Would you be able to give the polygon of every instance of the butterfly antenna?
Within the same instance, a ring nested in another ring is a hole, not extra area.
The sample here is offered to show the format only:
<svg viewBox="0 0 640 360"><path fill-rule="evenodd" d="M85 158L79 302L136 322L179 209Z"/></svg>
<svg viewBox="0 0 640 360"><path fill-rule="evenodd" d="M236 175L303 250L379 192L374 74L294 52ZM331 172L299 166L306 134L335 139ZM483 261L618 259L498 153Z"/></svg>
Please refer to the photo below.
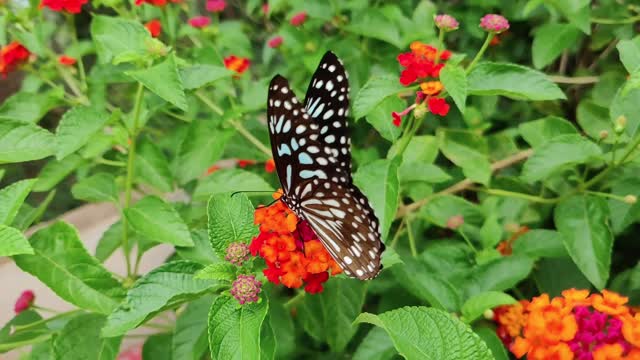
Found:
<svg viewBox="0 0 640 360"><path fill-rule="evenodd" d="M232 197L239 193L273 193L273 191L268 191L264 190L266 191L236 191L231 194L231 198Z"/></svg>

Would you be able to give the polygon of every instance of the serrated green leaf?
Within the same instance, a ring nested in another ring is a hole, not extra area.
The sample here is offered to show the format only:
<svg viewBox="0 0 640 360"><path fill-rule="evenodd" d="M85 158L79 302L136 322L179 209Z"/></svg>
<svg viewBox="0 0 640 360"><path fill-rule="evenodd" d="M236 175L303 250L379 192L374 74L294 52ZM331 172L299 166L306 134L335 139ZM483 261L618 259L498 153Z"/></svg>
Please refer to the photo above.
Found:
<svg viewBox="0 0 640 360"><path fill-rule="evenodd" d="M18 181L0 190L0 224L11 225L25 199L29 194L37 179L28 179L24 180Z"/></svg>
<svg viewBox="0 0 640 360"><path fill-rule="evenodd" d="M327 343L333 352L339 352L343 351L351 338L355 335L357 328L351 325L360 312L364 303L366 289L362 281L351 279L335 278L325 283L323 292L310 296L306 296L298 309L298 314L307 333L317 340Z"/></svg>
<svg viewBox="0 0 640 360"><path fill-rule="evenodd" d="M194 275L196 279L207 279L223 281L233 281L236 277L236 272L238 268L235 265L226 263L217 263L215 264L211 264L207 266Z"/></svg>
<svg viewBox="0 0 640 360"><path fill-rule="evenodd" d="M61 160L52 159L44 166L38 175L37 181L33 188L33 192L42 192L49 191L54 188L57 184L79 167L84 162L83 158L76 154L72 154Z"/></svg>
<svg viewBox="0 0 640 360"><path fill-rule="evenodd" d="M191 90L199 88L221 79L230 77L235 73L222 66L220 66L205 64L196 64L179 69L180 76L185 89Z"/></svg>
<svg viewBox="0 0 640 360"><path fill-rule="evenodd" d="M616 46L619 53L620 59L628 73L632 73L640 68L640 36L637 36L630 40L620 40Z"/></svg>
<svg viewBox="0 0 640 360"><path fill-rule="evenodd" d="M382 77L373 77L368 80L355 97L353 104L353 118L358 119L367 116L377 106L388 97L393 96L405 90L396 77L384 76Z"/></svg>
<svg viewBox="0 0 640 360"><path fill-rule="evenodd" d="M402 131L401 127L395 126L393 123L391 113L394 111L401 111L406 106L406 102L397 97L389 97L383 100L368 113L365 120L374 127L383 138L392 142L399 137Z"/></svg>
<svg viewBox="0 0 640 360"><path fill-rule="evenodd" d="M535 149L533 155L524 163L522 174L522 179L527 182L532 183L546 178L555 172L567 166L583 163L591 158L596 157L602 154L600 147L583 136L576 134L568 134L555 137Z"/></svg>
<svg viewBox="0 0 640 360"><path fill-rule="evenodd" d="M554 116L548 116L548 117L526 122L519 125L518 130L527 143L533 147L538 147L548 141L558 136L568 134L578 134L577 129L566 119Z"/></svg>
<svg viewBox="0 0 640 360"><path fill-rule="evenodd" d="M131 207L125 210L125 215L132 228L138 233L150 240L156 242L173 244L177 246L194 246L188 228L176 210L170 204L155 196L147 196Z"/></svg>
<svg viewBox="0 0 640 360"><path fill-rule="evenodd" d="M557 231L542 229L534 229L527 232L519 237L514 241L512 246L514 254L525 255L529 257L536 258L544 257L547 258L552 258L567 257L568 254L563 244L562 236Z"/></svg>
<svg viewBox="0 0 640 360"><path fill-rule="evenodd" d="M175 247L178 254L182 259L189 260L206 265L219 262L221 261L213 250L208 234L206 230L199 229L191 232L191 236L195 246L189 247Z"/></svg>
<svg viewBox="0 0 640 360"><path fill-rule="evenodd" d="M212 195L229 192L240 191L274 191L273 187L257 174L241 169L221 169L199 180L197 185L194 191L193 198L200 201L209 199Z"/></svg>
<svg viewBox="0 0 640 360"><path fill-rule="evenodd" d="M466 109L467 86L467 78L463 67L448 65L443 67L440 73L440 80L458 108L460 113L464 114Z"/></svg>
<svg viewBox="0 0 640 360"><path fill-rule="evenodd" d="M462 198L450 195L445 195L436 197L427 203L425 207L421 210L421 214L425 216L431 222L441 227L446 227L447 221L452 217L458 215L463 216L465 223L480 225L484 217L478 206Z"/></svg>
<svg viewBox="0 0 640 360"><path fill-rule="evenodd" d="M3 224L0 224L0 256L11 256L21 254L34 254L34 251L29 242L21 231L12 227L7 226Z"/></svg>
<svg viewBox="0 0 640 360"><path fill-rule="evenodd" d="M194 279L193 275L204 267L203 265L189 261L174 261L162 265L140 278L128 291L125 299L108 317L106 324L102 330L102 336L109 337L122 335L150 319L158 313L167 309L173 308L184 302L198 298L203 294L217 289L218 285L215 281Z"/></svg>
<svg viewBox="0 0 640 360"><path fill-rule="evenodd" d="M517 255L512 255L507 257L501 257L489 262L475 267L471 273L467 281L465 290L466 296L471 296L486 291L503 291L511 288L527 277L533 268L533 260L525 256Z"/></svg>
<svg viewBox="0 0 640 360"><path fill-rule="evenodd" d="M382 327L373 327L367 334L360 343L353 356L352 360L391 360L397 353L389 336Z"/></svg>
<svg viewBox="0 0 640 360"><path fill-rule="evenodd" d="M591 100L583 100L578 104L576 116L578 122L580 126L588 136L595 140L599 140L605 143L613 143L617 140L614 134L613 123L609 117L609 112L607 108L600 106ZM602 140L600 137L602 131L607 131L608 137ZM624 133L622 137L626 137Z"/></svg>
<svg viewBox="0 0 640 360"><path fill-rule="evenodd" d="M476 182L484 184L488 184L491 174L491 165L488 158L488 146L485 138L477 134L466 131L444 129L440 128L437 133L440 145L440 149L445 156L455 164L461 167L465 176Z"/></svg>
<svg viewBox="0 0 640 360"><path fill-rule="evenodd" d="M219 296L212 305L209 314L209 342L212 360L222 359L227 360L250 360L259 359L261 352L260 335L263 322L267 314L268 304L264 299L257 303L250 303L239 306L237 300L228 296Z"/></svg>
<svg viewBox="0 0 640 360"><path fill-rule="evenodd" d="M124 293L120 284L99 262L87 252L73 227L63 222L58 222L37 232L29 240L36 254L32 255L19 255L14 257L15 262L22 270L35 276L63 299L81 308L103 314L109 314L117 305L118 298Z"/></svg>
<svg viewBox="0 0 640 360"><path fill-rule="evenodd" d="M201 359L205 351L208 347L208 330L207 322L202 320L207 317L213 301L213 296L204 296L190 303L177 319L172 339L172 344L171 359L196 360Z"/></svg>
<svg viewBox="0 0 640 360"><path fill-rule="evenodd" d="M499 95L508 97L517 100L529 100L536 101L562 99L566 99L566 97L559 87L548 79L545 74L523 66L507 63L500 63L484 62L477 65L468 76L468 93L471 95Z"/></svg>
<svg viewBox="0 0 640 360"><path fill-rule="evenodd" d="M632 89L628 91L624 91L624 88L620 88L613 99L609 110L610 112L610 118L613 123L621 116L625 116L627 120L625 131L628 136L635 137L640 127L640 113L637 109L637 106L640 102L640 89Z"/></svg>
<svg viewBox="0 0 640 360"><path fill-rule="evenodd" d="M116 57L120 57L124 54L135 54L141 58L147 55L147 42L152 39L149 33L140 22L117 17L105 16L99 15L93 17L90 30L91 32L91 37L94 41L100 64L110 63Z"/></svg>
<svg viewBox="0 0 640 360"><path fill-rule="evenodd" d="M36 344L40 342L47 342L52 336L52 330L48 328L46 323L41 322L42 318L35 310L27 309L17 314L0 329L0 354L18 348L23 347L25 343ZM14 326L23 326L26 325L31 325L29 328L22 331L13 331ZM42 360L50 360L50 357Z"/></svg>
<svg viewBox="0 0 640 360"><path fill-rule="evenodd" d="M57 145L56 157L59 161L79 149L89 141L92 136L102 129L109 119L109 114L89 107L74 107L66 112L63 116L56 130L56 147Z"/></svg>
<svg viewBox="0 0 640 360"><path fill-rule="evenodd" d="M585 289L590 289L591 285L589 281L581 272L575 264L569 257L564 258L548 258L540 259L536 264L536 269L533 275L533 279L535 280L537 287L541 293L548 293L550 297L560 296L562 291L570 288ZM557 275L562 273L562 277Z"/></svg>
<svg viewBox="0 0 640 360"><path fill-rule="evenodd" d="M112 174L101 172L81 180L72 186L71 191L75 199L84 200L90 202L118 202L118 190L115 182L115 178Z"/></svg>
<svg viewBox="0 0 640 360"><path fill-rule="evenodd" d="M535 68L540 69L551 63L566 50L576 44L581 35L580 30L570 24L550 23L546 23L536 29L532 46L532 52L533 64Z"/></svg>
<svg viewBox="0 0 640 360"><path fill-rule="evenodd" d="M614 234L619 234L632 224L640 219L640 201L633 204L628 204L617 199L609 199L608 203L610 212L611 227ZM632 194L640 194L640 180L634 172L630 172L629 175L615 179L612 184L611 193L623 197Z"/></svg>
<svg viewBox="0 0 640 360"><path fill-rule="evenodd" d="M600 197L579 195L571 197L559 203L555 208L554 217L555 224L562 236L566 248L572 259L585 276L597 289L603 289L609 277L613 239L608 223L609 214L606 201Z"/></svg>
<svg viewBox="0 0 640 360"><path fill-rule="evenodd" d="M367 322L385 329L391 338L398 352L407 359L438 360L442 359L453 360L465 360L469 359L482 360L493 360L491 353L482 340L467 326L444 311L436 309L423 307L405 307L376 315L365 313L360 315L355 322Z"/></svg>
<svg viewBox="0 0 640 360"><path fill-rule="evenodd" d="M53 91L48 91L41 93L37 93L19 92L6 99L0 108L0 120L6 120L10 119L23 122L38 123L46 113L60 104L62 97L62 93Z"/></svg>
<svg viewBox="0 0 640 360"><path fill-rule="evenodd" d="M363 36L381 40L389 43L399 48L403 46L397 27L393 26L390 26L389 21L377 8L368 8L367 11L354 13L354 17L345 28L348 31Z"/></svg>
<svg viewBox="0 0 640 360"><path fill-rule="evenodd" d="M254 222L254 209L252 204L245 194L236 194L232 196L229 192L212 196L208 204L208 233L212 246L216 253L220 258L224 258L228 245L233 242L239 241L247 243L258 233L258 229Z"/></svg>
<svg viewBox="0 0 640 360"><path fill-rule="evenodd" d="M497 335L495 329L488 327L484 327L476 328L475 327L474 331L485 343L491 352L495 360L511 360L504 345L501 340Z"/></svg>
<svg viewBox="0 0 640 360"><path fill-rule="evenodd" d="M180 184L184 184L206 173L206 170L216 162L222 155L225 147L234 133L233 131L220 129L216 126L214 121L205 121L197 120L192 122L186 135L180 147L174 163L175 167L174 172Z"/></svg>
<svg viewBox="0 0 640 360"><path fill-rule="evenodd" d="M142 84L153 93L184 111L187 111L187 104L183 86L176 63L175 55L171 53L164 62L143 70L131 71L125 73L130 76Z"/></svg>
<svg viewBox="0 0 640 360"><path fill-rule="evenodd" d="M134 173L137 181L151 186L163 192L170 192L173 188L173 183L172 176L168 161L165 156L159 148L149 140L143 140L138 144L135 165L135 169Z"/></svg>
<svg viewBox="0 0 640 360"><path fill-rule="evenodd" d="M105 316L97 314L82 314L70 320L62 329L54 341L53 348L56 360L84 360L88 359L103 360L111 360L117 357L119 350L122 337L106 338L100 338L100 331L106 320Z"/></svg>
<svg viewBox="0 0 640 360"><path fill-rule="evenodd" d="M386 238L397 211L399 196L398 167L401 161L401 157L396 157L390 160L378 160L360 167L354 176L354 182L367 197L380 223L380 231L382 240Z"/></svg>
<svg viewBox="0 0 640 360"><path fill-rule="evenodd" d="M513 297L505 293L496 291L487 291L475 295L469 298L463 305L461 309L462 315L462 320L466 323L472 323L481 316L486 310L495 308L500 305L504 305L513 304L517 302Z"/></svg>
<svg viewBox="0 0 640 360"><path fill-rule="evenodd" d="M7 119L0 121L0 164L5 163L15 163L41 159L54 154L56 150L54 135L48 131L34 124L24 122L20 121Z"/></svg>

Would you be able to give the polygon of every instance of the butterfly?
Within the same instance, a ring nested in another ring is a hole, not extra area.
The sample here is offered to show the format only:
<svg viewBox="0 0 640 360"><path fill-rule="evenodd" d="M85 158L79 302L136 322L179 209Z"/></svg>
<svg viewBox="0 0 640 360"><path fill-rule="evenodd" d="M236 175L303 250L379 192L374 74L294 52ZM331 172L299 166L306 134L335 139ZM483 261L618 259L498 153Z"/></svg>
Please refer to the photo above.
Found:
<svg viewBox="0 0 640 360"><path fill-rule="evenodd" d="M381 268L381 254L384 250L379 228L379 222L365 195L353 184L351 172L350 140L347 117L349 109L348 76L340 59L334 53L327 51L321 60L311 80L303 104L298 101L285 77L277 75L270 81L267 104L267 119L272 151L278 176L283 190L282 201L302 220L306 221L333 258L348 276L364 280L375 278Z"/></svg>

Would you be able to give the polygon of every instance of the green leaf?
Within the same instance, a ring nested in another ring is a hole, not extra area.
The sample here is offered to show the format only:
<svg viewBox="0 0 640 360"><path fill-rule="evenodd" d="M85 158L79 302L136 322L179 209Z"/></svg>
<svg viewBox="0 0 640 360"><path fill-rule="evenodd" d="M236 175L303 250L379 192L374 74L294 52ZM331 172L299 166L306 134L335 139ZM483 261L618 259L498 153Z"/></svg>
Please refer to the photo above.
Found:
<svg viewBox="0 0 640 360"><path fill-rule="evenodd" d="M595 140L599 140L605 143L612 143L616 142L614 133L613 124L609 117L609 112L607 108L600 106L591 100L583 100L578 104L576 117L580 126L588 136ZM600 139L600 135L602 131L606 131L609 136L604 139Z"/></svg>
<svg viewBox="0 0 640 360"><path fill-rule="evenodd" d="M142 140L137 147L137 152L135 162L135 172L136 181L142 183L149 185L163 192L169 192L173 190L173 183L172 176L168 161L162 151L155 144L148 140Z"/></svg>
<svg viewBox="0 0 640 360"><path fill-rule="evenodd" d="M113 252L119 248L122 243L123 234L122 221L117 221L110 226L102 235L99 241L95 252L95 256L100 262L104 262L106 260L111 256Z"/></svg>
<svg viewBox="0 0 640 360"><path fill-rule="evenodd" d="M445 156L455 164L461 167L465 176L476 182L484 184L488 184L491 176L491 165L488 158L488 146L485 138L478 134L466 131L443 129L442 128L437 130L437 134L440 144L440 149Z"/></svg>
<svg viewBox="0 0 640 360"><path fill-rule="evenodd" d="M499 95L508 97L517 100L529 100L536 101L562 99L566 99L565 95L558 86L549 80L545 74L523 66L507 63L484 62L477 65L468 76L469 92L470 95Z"/></svg>
<svg viewBox="0 0 640 360"><path fill-rule="evenodd" d="M144 85L150 91L184 111L188 109L182 81L176 63L175 54L171 53L165 61L161 63L146 69L126 72L126 74Z"/></svg>
<svg viewBox="0 0 640 360"><path fill-rule="evenodd" d="M608 225L607 220L609 215L606 201L598 196L572 196L559 203L554 212L554 219L557 229L562 235L566 249L574 262L590 282L598 289L603 289L609 277L613 241L613 237Z"/></svg>
<svg viewBox="0 0 640 360"><path fill-rule="evenodd" d="M222 66L211 65L205 64L197 64L179 69L180 76L185 89L196 89L212 83L220 79L231 77L235 73Z"/></svg>
<svg viewBox="0 0 640 360"><path fill-rule="evenodd" d="M59 161L79 149L89 141L91 137L103 128L109 119L109 115L105 112L86 107L74 107L66 112L63 116L56 130L56 144L57 146L56 157Z"/></svg>
<svg viewBox="0 0 640 360"><path fill-rule="evenodd" d="M229 139L233 136L234 132L230 130L224 130L218 129L213 121L208 121L196 120L192 122L176 156L174 173L181 185L204 174L208 168L212 165L220 158Z"/></svg>
<svg viewBox="0 0 640 360"><path fill-rule="evenodd" d="M464 69L459 66L448 65L443 67L440 73L440 78L445 88L462 114L464 114L466 107L467 87L468 87L466 74Z"/></svg>
<svg viewBox="0 0 640 360"><path fill-rule="evenodd" d="M170 204L155 196L146 196L131 207L125 210L125 215L131 226L136 232L154 242L167 243L179 246L194 246L187 226L182 219L179 214Z"/></svg>
<svg viewBox="0 0 640 360"><path fill-rule="evenodd" d="M592 286L589 281L581 272L570 258L550 258L539 260L536 264L536 268L533 277L540 292L548 293L550 297L560 296L562 291L571 288L584 289L588 289ZM557 275L562 273L562 277Z"/></svg>
<svg viewBox="0 0 640 360"><path fill-rule="evenodd" d="M254 210L253 206L245 194L236 194L232 196L229 192L212 196L208 204L208 232L212 247L220 258L224 258L228 245L233 242L239 241L247 243L258 233L258 229L254 222L253 214Z"/></svg>
<svg viewBox="0 0 640 360"><path fill-rule="evenodd" d="M24 201L29 194L37 179L28 179L24 180L18 181L0 190L0 224L11 225Z"/></svg>
<svg viewBox="0 0 640 360"><path fill-rule="evenodd" d="M272 328L277 345L276 352L276 359L286 359L297 350L296 341L296 336L298 332L294 325L291 312L289 309L285 308L282 301L272 301L269 305L269 310L268 319Z"/></svg>
<svg viewBox="0 0 640 360"><path fill-rule="evenodd" d="M150 34L140 22L117 17L97 15L93 17L91 28L91 37L94 41L100 64L110 63L114 58L119 57L135 55L142 59L148 54L147 49L147 43L152 39Z"/></svg>
<svg viewBox="0 0 640 360"><path fill-rule="evenodd" d="M502 238L503 232L503 228L498 220L497 214L491 213L486 219L483 225L480 230L481 242L484 248L492 248L499 243Z"/></svg>
<svg viewBox="0 0 640 360"><path fill-rule="evenodd" d="M84 200L90 202L118 202L118 190L115 182L115 178L112 174L101 172L81 180L72 186L71 191L75 199Z"/></svg>
<svg viewBox="0 0 640 360"><path fill-rule="evenodd" d="M203 265L189 261L174 261L162 265L137 280L127 293L126 298L109 316L106 324L102 330L102 336L109 337L122 335L152 318L158 313L175 307L182 303L199 297L204 293L215 290L218 286L215 281L194 279L193 275L204 267Z"/></svg>
<svg viewBox="0 0 640 360"><path fill-rule="evenodd" d="M359 323L364 322L373 324L382 328L388 333L399 353L406 359L438 360L442 359L453 360L493 360L493 356L482 340L467 326L446 312L438 309L422 307L404 307L377 315L366 313L361 314L355 321Z"/></svg>
<svg viewBox="0 0 640 360"><path fill-rule="evenodd" d="M177 319L172 340L171 359L194 360L200 360L208 346L207 332L207 322L202 320L207 318L213 300L211 296L204 296L190 303Z"/></svg>
<svg viewBox="0 0 640 360"><path fill-rule="evenodd" d="M535 148L558 136L568 134L579 134L575 126L565 119L554 116L548 116L548 117L526 122L519 125L518 129L521 135L529 145Z"/></svg>
<svg viewBox="0 0 640 360"><path fill-rule="evenodd" d="M172 358L171 348L173 335L166 333L161 333L149 336L145 342L142 349L142 360L171 360Z"/></svg>
<svg viewBox="0 0 640 360"><path fill-rule="evenodd" d="M620 57L621 61L625 67L628 73L632 73L637 70L640 66L640 36L637 36L631 40L620 40L616 46L618 50Z"/></svg>
<svg viewBox="0 0 640 360"><path fill-rule="evenodd" d="M198 272L195 276L196 279L207 279L223 281L233 281L236 277L236 270L238 269L235 265L227 263L214 263L216 264L211 264L206 267Z"/></svg>
<svg viewBox="0 0 640 360"><path fill-rule="evenodd" d="M434 162L438 154L439 142L437 137L429 135L421 135L412 137L403 155L403 163L418 163L429 164Z"/></svg>
<svg viewBox="0 0 640 360"><path fill-rule="evenodd" d="M516 255L512 255L507 257L502 257L474 268L467 282L465 292L467 296L472 296L479 293L487 291L503 291L513 287L523 280L527 278L533 267L533 260L525 256Z"/></svg>
<svg viewBox="0 0 640 360"><path fill-rule="evenodd" d="M206 230L199 229L191 232L191 236L195 245L191 247L175 247L178 254L182 259L194 261L206 265L222 261L217 256L212 247Z"/></svg>
<svg viewBox="0 0 640 360"><path fill-rule="evenodd" d="M306 332L316 340L327 343L332 352L342 352L356 332L357 328L352 324L362 309L366 292L366 288L364 282L354 279L334 278L324 284L324 291L318 294L306 296L298 310L298 315Z"/></svg>
<svg viewBox="0 0 640 360"><path fill-rule="evenodd" d="M361 342L353 355L353 360L391 360L397 353L389 336L384 329L377 327L373 327L367 334Z"/></svg>
<svg viewBox="0 0 640 360"><path fill-rule="evenodd" d="M267 314L268 304L265 299L257 303L249 303L239 306L237 300L228 296L219 296L214 302L210 310L208 319L209 327L209 344L211 351L211 360L221 359L228 360L245 359L249 360L260 359L261 349L260 344L262 324Z"/></svg>
<svg viewBox="0 0 640 360"><path fill-rule="evenodd" d="M37 207L33 207L26 203L23 204L18 213L16 217L12 223L12 226L22 231L27 230L32 224L41 219L47 209L55 197L57 191L54 189L46 195L46 197L41 201Z"/></svg>
<svg viewBox="0 0 640 360"><path fill-rule="evenodd" d="M550 23L546 23L536 29L532 46L532 52L533 64L535 68L540 69L550 64L567 49L575 45L578 41L581 35L580 30L570 24Z"/></svg>
<svg viewBox="0 0 640 360"><path fill-rule="evenodd" d="M27 309L16 315L0 329L0 354L16 348L24 347L26 342L33 344L48 341L52 335L52 330L48 328L46 323L42 322L42 318L35 310ZM32 325L28 328L21 331L14 331L14 326L23 326L26 325ZM42 359L44 360L50 360L50 358Z"/></svg>
<svg viewBox="0 0 640 360"><path fill-rule="evenodd" d="M374 77L370 78L357 94L353 103L353 118L358 119L366 116L370 113L384 100L389 97L397 94L405 90L396 77L386 76Z"/></svg>
<svg viewBox="0 0 640 360"><path fill-rule="evenodd" d="M495 329L488 327L482 326L484 327L475 328L474 331L485 343L488 347L492 354L495 360L509 360L510 358L501 340L497 335Z"/></svg>
<svg viewBox="0 0 640 360"><path fill-rule="evenodd" d="M74 360L83 360L87 359L104 360L111 360L116 358L118 354L122 337L110 338L100 338L100 330L104 324L106 319L103 315L93 314L84 314L73 318L64 326L54 341L54 349L55 359Z"/></svg>
<svg viewBox="0 0 640 360"><path fill-rule="evenodd" d="M99 262L86 251L74 227L63 222L58 222L37 232L30 238L31 245L35 251L35 255L19 255L14 257L15 262L22 270L35 276L63 299L81 308L102 314L109 314L117 305L117 299L122 295L123 291L119 283Z"/></svg>
<svg viewBox="0 0 640 360"><path fill-rule="evenodd" d="M562 236L557 231L542 229L533 229L522 235L514 242L512 246L514 254L525 255L529 257L536 258L544 257L549 258L567 257L568 254L563 244Z"/></svg>
<svg viewBox="0 0 640 360"><path fill-rule="evenodd" d="M522 174L522 179L527 182L532 183L546 178L555 172L567 166L574 165L586 162L591 158L599 156L602 152L599 146L582 136L577 134L567 134L555 137L535 149L533 155L524 163Z"/></svg>
<svg viewBox="0 0 640 360"><path fill-rule="evenodd" d="M21 254L34 254L34 251L25 237L22 232L15 228L0 224L0 256L11 256Z"/></svg>
<svg viewBox="0 0 640 360"><path fill-rule="evenodd" d="M640 102L640 88L632 89L628 91L623 91L624 89L620 88L613 99L610 108L610 118L614 123L622 114L627 118L627 122L625 130L627 135L634 137L640 127L640 112L637 111L637 106Z"/></svg>
<svg viewBox="0 0 640 360"><path fill-rule="evenodd" d="M10 119L23 122L36 123L48 112L59 105L62 97L62 93L55 91L48 91L41 93L37 93L19 92L6 99L0 108L0 120Z"/></svg>
<svg viewBox="0 0 640 360"><path fill-rule="evenodd" d="M463 216L465 223L480 225L483 219L483 215L478 206L462 198L450 195L442 195L434 198L426 204L420 212L431 222L441 227L446 227L447 221L452 217L458 215Z"/></svg>
<svg viewBox="0 0 640 360"><path fill-rule="evenodd" d="M33 188L33 192L42 192L49 191L52 189L61 181L83 164L84 160L82 157L76 154L72 154L61 160L52 159L44 166L38 175L37 181Z"/></svg>
<svg viewBox="0 0 640 360"><path fill-rule="evenodd" d="M15 163L41 159L54 154L56 150L54 135L48 131L34 124L24 122L15 120L0 120L0 164L5 163Z"/></svg>
<svg viewBox="0 0 640 360"><path fill-rule="evenodd" d="M399 198L398 167L402 158L396 157L394 159L388 160L378 160L360 167L354 176L354 182L362 191L367 197L380 223L380 231L382 239L386 239L388 233L396 214Z"/></svg>
<svg viewBox="0 0 640 360"><path fill-rule="evenodd" d="M261 191L274 191L273 187L260 176L254 173L240 169L221 169L199 180L192 197L196 200L201 201L209 199L213 195L223 193L246 190Z"/></svg>
<svg viewBox="0 0 640 360"><path fill-rule="evenodd" d="M368 8L367 11L355 12L354 16L345 28L348 31L362 36L381 40L391 44L398 48L402 47L402 43L399 32L396 26L389 25L389 19L384 16L377 8Z"/></svg>
<svg viewBox="0 0 640 360"><path fill-rule="evenodd" d="M471 323L483 315L486 310L495 308L500 305L504 305L513 304L517 302L513 297L505 293L496 291L487 291L475 295L469 298L463 305L461 309L462 315L462 320L466 323Z"/></svg>
<svg viewBox="0 0 640 360"><path fill-rule="evenodd" d="M617 199L609 199L608 203L609 203L611 226L614 234L619 234L632 224L640 219L640 202L636 202L635 204L628 204ZM634 172L629 172L629 175L618 178L613 181L611 193L623 197L630 194L640 195L640 180Z"/></svg>
<svg viewBox="0 0 640 360"><path fill-rule="evenodd" d="M372 125L383 138L392 142L400 136L401 132L401 128L394 125L392 119L392 111L400 111L406 107L406 102L398 97L388 97L381 102L370 111L366 116L366 121Z"/></svg>

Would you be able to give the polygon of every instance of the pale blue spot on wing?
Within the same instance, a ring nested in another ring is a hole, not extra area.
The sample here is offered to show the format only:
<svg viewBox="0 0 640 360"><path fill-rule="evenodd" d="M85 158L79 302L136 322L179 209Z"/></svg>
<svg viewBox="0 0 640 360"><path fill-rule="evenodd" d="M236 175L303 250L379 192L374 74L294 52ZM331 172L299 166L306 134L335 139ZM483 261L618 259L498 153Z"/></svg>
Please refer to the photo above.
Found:
<svg viewBox="0 0 640 360"><path fill-rule="evenodd" d="M313 118L317 118L322 112L322 111L324 108L324 103L321 103L315 110L312 116Z"/></svg>
<svg viewBox="0 0 640 360"><path fill-rule="evenodd" d="M278 147L277 151L279 156L286 155L292 155L291 150L287 144L282 144Z"/></svg>
<svg viewBox="0 0 640 360"><path fill-rule="evenodd" d="M321 170L303 170L301 171L300 172L300 177L306 179L314 177L317 177L321 179L327 179L327 176L325 172Z"/></svg>
<svg viewBox="0 0 640 360"><path fill-rule="evenodd" d="M287 165L286 170L286 175L287 189L290 189L291 187L292 170L292 166L291 165Z"/></svg>
<svg viewBox="0 0 640 360"><path fill-rule="evenodd" d="M302 152L298 154L298 159L301 164L312 164L313 162L312 158L306 152Z"/></svg>
<svg viewBox="0 0 640 360"><path fill-rule="evenodd" d="M293 151L298 151L296 150L300 147L299 146L297 142L296 138L292 138L291 141L291 149L292 147Z"/></svg>
<svg viewBox="0 0 640 360"><path fill-rule="evenodd" d="M276 124L275 129L276 133L280 133L284 120L284 115L281 115Z"/></svg>

